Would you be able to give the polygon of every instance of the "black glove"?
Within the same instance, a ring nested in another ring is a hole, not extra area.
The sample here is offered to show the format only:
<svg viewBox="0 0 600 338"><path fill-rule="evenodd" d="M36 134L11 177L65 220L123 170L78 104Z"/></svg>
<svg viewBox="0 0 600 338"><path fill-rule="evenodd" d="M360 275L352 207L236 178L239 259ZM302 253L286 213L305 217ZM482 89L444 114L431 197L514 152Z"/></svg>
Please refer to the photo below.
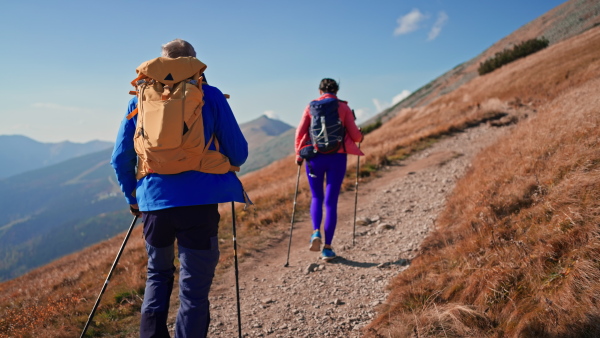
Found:
<svg viewBox="0 0 600 338"><path fill-rule="evenodd" d="M130 206L130 213L135 216L141 216L142 213L141 213L139 209L135 208L131 205Z"/></svg>

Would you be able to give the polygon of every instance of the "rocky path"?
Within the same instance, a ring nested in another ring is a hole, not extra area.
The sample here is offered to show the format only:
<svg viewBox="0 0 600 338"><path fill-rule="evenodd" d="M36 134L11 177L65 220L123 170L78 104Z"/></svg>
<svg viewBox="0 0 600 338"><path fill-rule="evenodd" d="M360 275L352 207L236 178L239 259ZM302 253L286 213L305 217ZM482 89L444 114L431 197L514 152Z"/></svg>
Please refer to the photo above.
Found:
<svg viewBox="0 0 600 338"><path fill-rule="evenodd" d="M318 253L307 250L311 231L309 214L296 215L289 267L284 267L287 251L287 238L259 255L246 260L240 266L240 275L242 318L242 328L244 337L361 337L360 329L371 321L379 304L385 302L388 292L385 287L391 279L409 266L423 240L434 227L435 222L456 182L465 172L475 155L508 129L482 125L444 139L400 164L386 168L380 172L378 178L359 187L356 234L354 247L352 241L354 205L354 192L343 193L340 197L338 211L338 225L333 246L339 257L328 263L321 261ZM237 337L237 318L233 272L229 276L215 282L211 295L211 308L212 320L209 337Z"/></svg>

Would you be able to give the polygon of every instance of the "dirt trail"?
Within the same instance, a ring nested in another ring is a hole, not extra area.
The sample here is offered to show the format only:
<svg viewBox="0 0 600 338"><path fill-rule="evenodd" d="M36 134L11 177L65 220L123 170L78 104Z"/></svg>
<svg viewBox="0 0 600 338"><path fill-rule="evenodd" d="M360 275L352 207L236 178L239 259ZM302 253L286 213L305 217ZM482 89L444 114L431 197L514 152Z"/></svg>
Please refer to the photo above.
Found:
<svg viewBox="0 0 600 338"><path fill-rule="evenodd" d="M391 279L409 266L423 240L434 227L435 222L458 178L463 175L474 157L482 148L489 145L510 128L498 128L483 125L443 139L431 147L395 166L388 167L378 173L378 178L359 187L355 245L352 246L354 203L354 192L346 192L340 196L338 210L338 224L333 246L339 257L328 263L321 261L320 253L308 251L308 243L311 232L310 217L307 213L296 215L289 267L284 267L287 251L287 237L260 254L245 260L240 266L242 328L245 337L359 337L361 328L371 321L378 306L386 300L388 293L386 287ZM210 296L212 320L209 337L237 337L237 319L234 275L232 270L227 276L215 282ZM354 161L356 157L350 156L349 161Z"/></svg>

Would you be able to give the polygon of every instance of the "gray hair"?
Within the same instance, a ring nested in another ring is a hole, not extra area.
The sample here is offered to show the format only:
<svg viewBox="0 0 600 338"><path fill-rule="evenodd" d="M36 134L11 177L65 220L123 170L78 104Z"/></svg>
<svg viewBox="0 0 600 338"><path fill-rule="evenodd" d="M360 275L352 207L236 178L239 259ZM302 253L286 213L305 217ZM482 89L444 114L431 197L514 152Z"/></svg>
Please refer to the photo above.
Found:
<svg viewBox="0 0 600 338"><path fill-rule="evenodd" d="M184 40L180 39L175 39L167 43L162 46L162 56L170 58L187 57L189 56L196 57L196 53L192 45L188 42Z"/></svg>

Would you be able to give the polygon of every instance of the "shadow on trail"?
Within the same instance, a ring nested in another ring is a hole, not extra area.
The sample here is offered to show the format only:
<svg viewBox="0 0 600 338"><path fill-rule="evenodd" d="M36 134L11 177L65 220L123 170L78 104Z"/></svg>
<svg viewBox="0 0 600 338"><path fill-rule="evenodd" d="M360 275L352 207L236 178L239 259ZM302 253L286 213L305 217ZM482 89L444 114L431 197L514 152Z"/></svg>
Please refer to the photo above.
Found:
<svg viewBox="0 0 600 338"><path fill-rule="evenodd" d="M350 266L355 267L368 268L380 265L377 263L359 262L351 260L349 260L340 256L337 256L337 257L330 261L328 262L331 264L341 264Z"/></svg>
<svg viewBox="0 0 600 338"><path fill-rule="evenodd" d="M393 265L405 266L410 264L411 260L407 259L400 259L396 261L392 262L377 263L361 262L350 260L340 256L336 256L338 257L328 262L331 264L341 264L354 267L367 268L375 267L384 268Z"/></svg>

